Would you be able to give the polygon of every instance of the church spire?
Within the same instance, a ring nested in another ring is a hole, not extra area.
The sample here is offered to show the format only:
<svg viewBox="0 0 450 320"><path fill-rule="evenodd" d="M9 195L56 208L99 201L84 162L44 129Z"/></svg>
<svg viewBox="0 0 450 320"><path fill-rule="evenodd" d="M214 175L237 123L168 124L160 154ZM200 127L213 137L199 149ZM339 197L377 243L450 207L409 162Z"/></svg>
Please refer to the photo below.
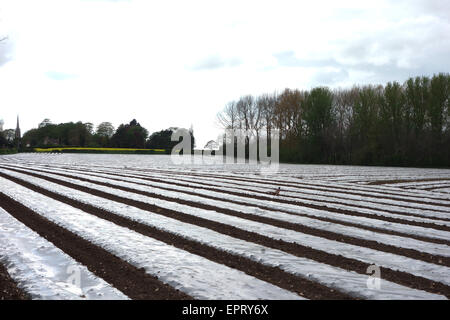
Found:
<svg viewBox="0 0 450 320"><path fill-rule="evenodd" d="M17 114L17 124L15 133L15 137L18 139L22 138L21 137L21 133L19 123L19 117Z"/></svg>

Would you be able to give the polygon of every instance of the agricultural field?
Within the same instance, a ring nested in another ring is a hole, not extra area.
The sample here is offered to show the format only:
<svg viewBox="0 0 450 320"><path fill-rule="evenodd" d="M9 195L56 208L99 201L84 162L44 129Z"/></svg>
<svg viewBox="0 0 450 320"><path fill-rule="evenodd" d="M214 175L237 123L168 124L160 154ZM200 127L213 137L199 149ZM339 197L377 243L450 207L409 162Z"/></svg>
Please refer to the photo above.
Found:
<svg viewBox="0 0 450 320"><path fill-rule="evenodd" d="M169 155L47 154L23 153L0 156L0 299L284 299L448 299L450 295L450 169L436 169L300 165L281 164L278 172L262 174L257 166L237 165L173 164Z"/></svg>

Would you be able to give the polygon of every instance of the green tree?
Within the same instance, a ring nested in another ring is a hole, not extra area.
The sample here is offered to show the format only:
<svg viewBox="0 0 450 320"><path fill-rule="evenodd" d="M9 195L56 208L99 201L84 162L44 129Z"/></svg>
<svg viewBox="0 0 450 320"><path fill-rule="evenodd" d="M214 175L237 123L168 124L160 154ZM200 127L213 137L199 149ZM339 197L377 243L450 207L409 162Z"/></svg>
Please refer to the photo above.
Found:
<svg viewBox="0 0 450 320"><path fill-rule="evenodd" d="M4 148L5 147L6 147L8 143L4 135L3 131L0 131L0 147Z"/></svg>
<svg viewBox="0 0 450 320"><path fill-rule="evenodd" d="M332 92L328 88L320 87L312 89L306 98L304 117L306 123L307 133L307 159L316 162L328 162L330 154L330 148L333 142L330 134L330 130L334 120L332 112L333 98Z"/></svg>
<svg viewBox="0 0 450 320"><path fill-rule="evenodd" d="M353 116L351 121L352 149L352 164L372 164L376 161L377 155L378 115L380 98L382 94L382 87L366 86L359 89L359 94L355 102L353 109Z"/></svg>
<svg viewBox="0 0 450 320"><path fill-rule="evenodd" d="M162 131L152 133L149 138L146 144L146 148L153 149L161 149L172 150L173 147L177 144L178 144L178 141L171 141L171 138L173 131L169 129L165 129L167 130L160 130Z"/></svg>
<svg viewBox="0 0 450 320"><path fill-rule="evenodd" d="M101 147L109 147L111 138L114 134L115 131L113 125L109 122L101 122L97 127L97 129L93 139L95 141L95 145Z"/></svg>
<svg viewBox="0 0 450 320"><path fill-rule="evenodd" d="M429 83L430 81L428 77L416 77L415 79L411 78L407 80L405 87L406 87L405 92L406 102L407 106L410 110L412 124L412 128L414 132L416 138L421 135L425 124L425 115L428 108L429 100Z"/></svg>
<svg viewBox="0 0 450 320"><path fill-rule="evenodd" d="M15 134L15 130L13 129L7 129L3 131L3 135L6 140L8 148L9 147L13 147L14 145Z"/></svg>
<svg viewBox="0 0 450 320"><path fill-rule="evenodd" d="M111 139L111 142L114 147L127 148L145 148L145 144L148 136L148 131L144 128L134 119L128 124L122 124L120 125Z"/></svg>
<svg viewBox="0 0 450 320"><path fill-rule="evenodd" d="M380 98L379 123L379 127L377 128L378 134L377 136L380 149L377 156L384 162L388 164L397 165L401 164L403 160L404 146L401 140L401 135L403 126L409 119L409 114L408 110L405 106L405 96L401 85L397 82L390 82L385 86L383 94Z"/></svg>
<svg viewBox="0 0 450 320"><path fill-rule="evenodd" d="M114 132L114 126L109 122L101 122L97 127L96 134L100 136L110 138L113 136Z"/></svg>
<svg viewBox="0 0 450 320"><path fill-rule="evenodd" d="M146 148L151 149L164 149L169 153L170 153L174 146L178 144L180 142L178 141L172 141L171 138L173 133L173 129L167 129L165 130L160 130L162 131L152 133L148 140L146 144ZM195 139L192 127L189 131L189 132L191 136L191 144L192 148L194 147Z"/></svg>
<svg viewBox="0 0 450 320"><path fill-rule="evenodd" d="M441 74L436 75L431 79L430 88L430 100L428 112L429 119L430 119L432 145L431 155L433 165L445 165L445 157L441 153L443 150L443 134L445 129L449 99L450 90L449 83L449 75ZM446 153L450 147L446 146Z"/></svg>
<svg viewBox="0 0 450 320"><path fill-rule="evenodd" d="M441 136L443 130L444 118L444 114L446 110L449 98L449 94L448 81L444 74L434 75L431 80L430 87L430 102L428 111L428 115L430 120L432 134L434 139L439 140Z"/></svg>

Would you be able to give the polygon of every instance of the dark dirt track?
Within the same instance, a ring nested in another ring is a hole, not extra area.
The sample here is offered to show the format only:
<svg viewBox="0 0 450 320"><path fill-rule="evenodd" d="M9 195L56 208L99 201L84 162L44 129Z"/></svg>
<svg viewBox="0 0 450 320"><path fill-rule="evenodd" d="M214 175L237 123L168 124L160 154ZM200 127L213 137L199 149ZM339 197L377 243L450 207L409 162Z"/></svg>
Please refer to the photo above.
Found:
<svg viewBox="0 0 450 320"><path fill-rule="evenodd" d="M30 299L29 295L19 288L17 284L10 276L6 268L0 262L0 300L28 300Z"/></svg>
<svg viewBox="0 0 450 320"><path fill-rule="evenodd" d="M110 283L116 288L124 293L132 299L146 299L150 300L159 299L192 299L191 297L163 283L156 278L122 260L103 249L49 221L12 199L0 192L0 206L18 220L47 240L51 242L73 258L84 265L92 272L106 281Z"/></svg>
<svg viewBox="0 0 450 320"><path fill-rule="evenodd" d="M108 199L120 202L186 222L205 227L241 239L261 244L273 248L279 249L295 255L308 258L335 266L365 274L368 264L354 260L330 254L299 245L269 238L226 225L208 220L187 215L144 203L119 197L93 189L75 185L36 174L28 174L96 195ZM445 295L449 298L450 294L449 287L436 282L406 273L388 269L382 269L383 278L414 288ZM290 289L310 298L345 298L345 294L339 297L339 293L319 287L317 292L307 283L303 283L308 287L291 287ZM148 235L154 237L160 237L170 244L170 240L176 246L184 245L189 252L202 251L204 246L196 248L198 244L193 241L189 243L184 239L167 238L167 233L160 234L155 230L148 229L144 232L154 232ZM139 227L143 233L143 226L126 219L103 212L104 217L118 224L134 228L139 232ZM249 265L246 272L260 278L266 278L275 270L264 270L258 271L258 266ZM60 201L69 201L56 194L52 194L44 189L34 186L34 190ZM295 279L289 279L281 280L281 275L279 280L275 277L272 281L281 281L278 285L287 288L291 286L289 282ZM31 185L18 179L12 178L6 175L1 175L31 189ZM234 260L228 262L232 265L239 265L243 260ZM214 261L220 261L219 254L209 257ZM70 205L82 206L81 202L76 205L73 201ZM91 207L89 213L94 214ZM103 213L96 212L99 217ZM224 257L222 261L229 260ZM89 210L85 206L84 210Z"/></svg>

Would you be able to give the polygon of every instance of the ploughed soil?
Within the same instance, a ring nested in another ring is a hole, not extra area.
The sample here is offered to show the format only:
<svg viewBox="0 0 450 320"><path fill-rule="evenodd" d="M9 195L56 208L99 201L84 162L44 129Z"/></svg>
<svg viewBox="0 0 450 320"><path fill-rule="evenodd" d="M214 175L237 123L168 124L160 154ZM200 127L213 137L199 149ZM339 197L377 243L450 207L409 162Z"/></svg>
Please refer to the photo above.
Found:
<svg viewBox="0 0 450 320"><path fill-rule="evenodd" d="M346 298L346 295L304 279L299 278L295 279L290 275L282 271L255 263L245 258L236 256L214 248L159 230L138 223L125 218L114 215L102 210L52 192L19 179L0 173L2 177L9 179L30 189L83 210L99 217L105 219L173 245L215 261L234 267L254 276L299 293L308 298L317 299ZM204 227L240 239L260 244L264 246L284 251L297 256L307 258L341 268L365 274L370 264L356 260L318 250L296 243L290 243L240 229L233 226L213 221L149 204L113 195L108 193L37 174L15 169L10 170L21 172L107 199L123 203L188 223ZM450 298L450 287L434 281L396 270L382 268L383 278L409 287L445 295ZM399 248L390 248L397 251L396 253L422 260L431 260L435 263L447 265L449 261L439 261L443 257L429 256ZM354 241L349 237L335 235L335 240L346 242ZM316 235L331 239L334 235L324 232ZM309 233L320 231L303 229ZM35 222L30 220L29 225L34 226ZM58 246L64 246L66 242L62 241ZM361 242L360 245L376 245ZM227 214L236 215L235 211ZM63 239L69 231L64 232ZM388 250L387 246L380 250ZM114 186L118 189L126 188ZM21 205L15 202L15 206ZM267 219L264 223L270 223ZM299 281L296 285L294 280ZM135 190L131 192L140 193Z"/></svg>
<svg viewBox="0 0 450 320"><path fill-rule="evenodd" d="M159 172L165 174L195 177L195 176L202 177L224 179L228 180L258 183L265 185L268 183L272 186L299 188L306 188L313 190L323 191L323 185L317 185L313 182L309 181L304 183L298 182L289 182L282 180L272 180L268 181L255 178L243 177L227 177L215 174L208 173L176 172L172 171L152 169L135 169L136 171L149 172ZM330 189L329 191L337 191L348 194L355 195L359 195L363 196L368 194L366 189L365 193L358 193L358 186L351 186L353 187L335 184L331 184L326 187ZM369 196L373 198L386 199L399 200L399 198L392 197L392 195L403 196L391 190L386 191L380 190L376 190L377 194L372 194ZM435 181L450 180L447 178L437 178L435 179L409 180L399 180L391 183L402 182L429 181ZM404 198L401 201L423 204L430 204L429 202ZM450 207L448 204L433 204L437 206ZM420 195L421 199L428 199L426 196ZM117 169L116 167L111 169Z"/></svg>
<svg viewBox="0 0 450 320"><path fill-rule="evenodd" d="M449 227L433 223L413 221L409 220L373 214L366 214L354 211L335 208L324 205L317 205L299 202L285 201L274 198L266 198L264 192L261 196L236 192L209 187L205 186L195 186L195 189L201 189L234 195L241 197L293 204L297 206L305 207L332 212L342 215L358 216L398 223L413 225L445 231L450 231ZM313 216L315 217L307 216L314 219L350 226L354 226L363 229L384 233L414 238L419 240L450 245L450 241L426 237L371 227L361 225L323 217ZM166 187L160 186L156 187L163 190L180 192L186 194L200 196L194 192L183 190L178 190L176 186L189 187L185 184L175 182L171 179L170 184L174 187ZM270 211L286 213L291 215L306 216L306 215L285 210L281 208L271 207L267 205L261 205L251 204L255 207ZM76 177L80 180L107 186L127 191L131 189L100 182L93 179L87 179ZM131 182L117 177L130 177L130 176L119 174L115 174L107 179L112 180L131 183ZM136 179L152 182L159 182L168 183L163 179L152 178L144 177L140 177ZM384 212L408 216L424 217L420 215L416 215L406 212L399 212L384 210ZM239 205L249 205L243 200L233 200L228 199L225 201ZM224 201L221 197L202 194L201 197L214 200ZM450 218L440 217L441 218L429 217L425 217L429 220L439 220L450 221ZM164 197L165 200L172 201L180 203L181 200L172 197ZM104 178L103 176L95 175L96 171L86 170L93 173L85 172L93 177L99 177ZM162 198L163 196L146 191L146 195ZM141 183L133 181L133 184L145 186L151 186L151 184ZM359 208L374 208L361 206L352 205L356 210ZM59 173L59 175L72 178L76 178L73 176L67 175ZM216 207L210 210L220 210L220 208ZM44 171L34 169L39 173ZM139 192L134 189L133 192ZM195 206L195 202L191 205ZM210 205L208 207L215 207Z"/></svg>
<svg viewBox="0 0 450 320"><path fill-rule="evenodd" d="M422 179L409 179L411 180L406 179L388 180L378 180L367 183L367 185L379 185L390 184L416 182L423 182L442 181L450 181L450 179L446 178L426 178Z"/></svg>
<svg viewBox="0 0 450 320"><path fill-rule="evenodd" d="M124 261L105 250L95 245L73 233L44 218L23 205L1 193L0 194L0 206L15 218L37 233L44 238L51 242L73 258L87 267L89 270L109 283L132 299L192 299L191 297L165 284L156 278L147 274L144 269L139 269Z"/></svg>
<svg viewBox="0 0 450 320"><path fill-rule="evenodd" d="M31 298L23 290L18 287L16 282L11 278L6 268L0 263L0 300L28 300Z"/></svg>
<svg viewBox="0 0 450 320"><path fill-rule="evenodd" d="M215 187L208 186L205 184L202 186L195 186L195 189L200 189L222 193L236 196L281 203L305 207L332 212L343 215L349 215L381 220L390 222L406 224L425 227L450 232L450 227L445 226L429 222L422 222L381 215L364 213L357 211L358 208L369 209L373 209L373 207L358 205L352 205L357 210L342 209L327 206L327 203L332 204L336 202L330 201L322 201L322 205L308 203L302 202L302 197L295 197L291 200L287 199L280 199L273 197L268 197L268 193L259 193L261 195L247 194L237 191L225 190ZM384 212L411 217L416 217L423 218L423 216L407 212L407 207L403 211L383 210ZM138 178L147 181L167 183L167 180L159 178L152 178L145 176ZM188 194L199 195L194 192L184 191L158 186L159 189L181 192ZM254 205L266 210L279 211L289 213L278 208L275 210L269 206L261 205ZM115 177L108 177L108 179L121 181L120 177L128 177L127 175L119 174L114 174ZM75 177L82 181L87 181L93 183L106 185L93 179L84 179L80 177ZM172 180L169 183L175 187L178 186L186 187L185 183L176 182ZM444 216L439 218L431 217L426 218L430 220L439 220L450 221L450 219ZM213 196L201 195L202 197L217 200L223 200L222 198ZM244 202L235 200L226 200L229 202L239 204L248 204ZM61 176L71 178L76 178L73 176L61 173L56 173ZM6 167L5 168L23 173L27 173L26 171L22 171L14 168ZM430 204L417 201L406 200L402 199L402 201L407 201L422 204ZM86 173L93 172L91 176L96 177L95 172L97 171L86 170ZM37 172L47 172L37 169L32 169ZM449 206L445 204L437 204L438 206ZM443 208L442 212L447 213L447 209ZM341 192L344 194L355 194L348 192ZM308 186L309 189L314 190L314 188ZM272 184L276 186L280 186L280 184ZM120 189L120 187L114 186L113 187ZM249 189L247 191L253 191ZM305 198L304 200L309 200Z"/></svg>
<svg viewBox="0 0 450 320"><path fill-rule="evenodd" d="M242 271L250 275L283 288L297 293L310 299L354 299L348 295L314 282L286 272L277 267L272 267L264 265L250 259L237 255L176 235L112 214L106 211L51 192L44 189L5 175L0 173L0 176L9 178L13 181L52 198L70 205L103 219L116 223L118 225L126 227L132 230L195 254L202 256L208 259ZM0 193L0 206L3 206L3 198L7 197L7 202L17 206L21 206L20 204ZM39 226L27 225L34 230ZM37 214L32 213L42 220L46 220ZM53 223L47 220L45 221L51 224ZM65 251L64 246L60 248Z"/></svg>

